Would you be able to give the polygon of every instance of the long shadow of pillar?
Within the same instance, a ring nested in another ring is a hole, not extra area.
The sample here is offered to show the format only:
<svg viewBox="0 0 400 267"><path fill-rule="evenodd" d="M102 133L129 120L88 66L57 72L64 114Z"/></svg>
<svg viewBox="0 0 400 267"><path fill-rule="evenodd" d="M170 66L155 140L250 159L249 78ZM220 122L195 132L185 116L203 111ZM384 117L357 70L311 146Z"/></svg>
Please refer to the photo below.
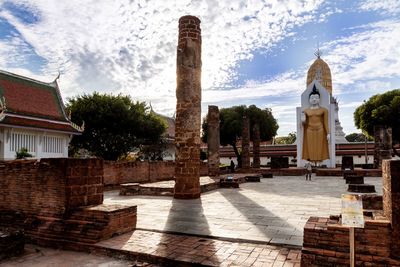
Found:
<svg viewBox="0 0 400 267"><path fill-rule="evenodd" d="M211 232L202 208L201 199L191 200L181 200L173 199L171 208L163 232L166 233L160 241L158 251L160 253L168 259L171 260L181 261L195 263L201 263L207 265L219 265L224 259L215 255L215 254L220 248L223 242L216 240L212 240L205 237L211 236ZM168 233L173 234L175 235L169 235Z"/></svg>
<svg viewBox="0 0 400 267"><path fill-rule="evenodd" d="M289 223L285 220L277 216L273 213L267 209L241 193L237 191L233 194L227 192L223 190L220 190L221 195L225 197L238 211L248 219L248 221L252 222L255 228L256 228L261 232L267 232L268 227L272 229L270 230L276 232L275 236L285 236L289 238L294 235L294 231L289 227ZM259 222L265 218L265 222ZM268 234L265 234L266 237L269 237ZM267 220L271 220L270 222Z"/></svg>

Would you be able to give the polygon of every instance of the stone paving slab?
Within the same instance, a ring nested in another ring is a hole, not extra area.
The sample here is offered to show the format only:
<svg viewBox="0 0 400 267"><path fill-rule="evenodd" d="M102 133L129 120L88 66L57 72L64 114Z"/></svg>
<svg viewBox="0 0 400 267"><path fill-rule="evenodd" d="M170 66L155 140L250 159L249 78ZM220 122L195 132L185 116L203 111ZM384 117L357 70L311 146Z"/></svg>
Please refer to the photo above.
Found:
<svg viewBox="0 0 400 267"><path fill-rule="evenodd" d="M306 222L310 216L326 217L340 213L341 205L341 194L346 193L347 187L342 177L316 177L313 174L312 181L305 181L305 176L277 176L273 179L261 179L261 183L242 183L239 189L218 189L202 194L200 199L192 200L178 200L171 197L153 196L119 196L117 191L111 191L105 192L105 203L119 203L137 205L138 215L137 228L142 229L179 233L184 233L205 236L223 237L233 239L263 242L274 244L302 245L303 229ZM378 177L365 177L365 183L374 184L378 194L382 194L382 179Z"/></svg>
<svg viewBox="0 0 400 267"><path fill-rule="evenodd" d="M233 242L208 238L183 235L178 235L146 231L136 230L133 232L127 233L98 243L92 246L102 251L108 250L114 255L118 255L118 253L127 254L131 253L136 256L140 255L152 262L167 266L188 266L192 265L201 266L294 266L299 267L301 259L301 250L297 248L259 244L244 242Z"/></svg>

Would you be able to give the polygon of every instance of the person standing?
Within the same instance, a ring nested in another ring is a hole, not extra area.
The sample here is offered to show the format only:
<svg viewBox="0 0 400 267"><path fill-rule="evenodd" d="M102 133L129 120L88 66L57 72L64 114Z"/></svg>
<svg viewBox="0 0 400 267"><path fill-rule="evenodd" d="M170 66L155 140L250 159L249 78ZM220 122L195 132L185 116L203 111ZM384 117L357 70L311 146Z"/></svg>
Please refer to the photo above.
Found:
<svg viewBox="0 0 400 267"><path fill-rule="evenodd" d="M235 169L235 165L232 159L230 158L231 159L230 164L230 169L231 173L234 173Z"/></svg>
<svg viewBox="0 0 400 267"><path fill-rule="evenodd" d="M305 164L306 170L306 181L309 180L311 181L312 171L312 166L310 162L308 162Z"/></svg>

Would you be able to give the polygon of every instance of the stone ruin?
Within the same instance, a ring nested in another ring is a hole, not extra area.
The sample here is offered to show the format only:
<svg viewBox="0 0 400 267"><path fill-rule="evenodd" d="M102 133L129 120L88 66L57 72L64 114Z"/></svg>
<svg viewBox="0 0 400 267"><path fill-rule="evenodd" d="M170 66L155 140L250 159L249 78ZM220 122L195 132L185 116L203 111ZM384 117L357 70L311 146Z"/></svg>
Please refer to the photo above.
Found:
<svg viewBox="0 0 400 267"><path fill-rule="evenodd" d="M250 124L249 117L245 116L243 116L242 141L242 151L241 156L242 166L242 171L245 172L250 170Z"/></svg>
<svg viewBox="0 0 400 267"><path fill-rule="evenodd" d="M355 228L355 261L356 266L400 266L400 160L384 160L382 165L383 177L383 198L382 202L377 198L370 195L366 198L363 197L364 215L365 223L364 228ZM304 236L301 263L302 266L349 266L349 228L341 225L341 220L340 216L330 216L329 218L317 217L310 217L304 228ZM378 209L382 207L379 203L383 203L383 210Z"/></svg>
<svg viewBox="0 0 400 267"><path fill-rule="evenodd" d="M219 153L220 141L219 110L217 106L208 106L208 120L207 118L208 125L207 133L208 155L208 165L209 175L214 177L219 176L219 166L220 160Z"/></svg>
<svg viewBox="0 0 400 267"><path fill-rule="evenodd" d="M72 244L81 243L94 243L112 236L134 230L136 226L136 206L114 205L103 204L103 160L97 159L80 159L54 158L53 159L29 160L20 160L0 163L0 232L14 232L23 231L26 240L44 246L67 247Z"/></svg>
<svg viewBox="0 0 400 267"><path fill-rule="evenodd" d="M375 145L374 150L374 168L379 169L377 168L381 168L382 164L382 160L386 159L390 159L392 158L391 153L392 155L392 130L393 129L382 126L375 126L374 129L374 141Z"/></svg>
<svg viewBox="0 0 400 267"><path fill-rule="evenodd" d="M261 141L260 136L260 127L258 123L256 123L253 127L253 168L260 168L260 145Z"/></svg>
<svg viewBox="0 0 400 267"><path fill-rule="evenodd" d="M191 16L184 16L179 19L179 32L177 52L177 84L176 95L177 99L176 110L176 129L175 136L176 156L175 179L174 198L188 199L199 198L201 193L199 180L200 176L200 153L201 107L201 36L200 21L197 17Z"/></svg>

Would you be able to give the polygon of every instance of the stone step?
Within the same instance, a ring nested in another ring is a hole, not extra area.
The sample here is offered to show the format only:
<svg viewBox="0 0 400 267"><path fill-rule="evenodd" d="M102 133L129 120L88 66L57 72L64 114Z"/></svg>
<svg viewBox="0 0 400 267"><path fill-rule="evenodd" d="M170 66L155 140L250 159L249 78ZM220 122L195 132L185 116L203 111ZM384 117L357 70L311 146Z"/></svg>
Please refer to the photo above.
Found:
<svg viewBox="0 0 400 267"><path fill-rule="evenodd" d="M361 193L375 193L375 187L374 185L366 184L349 184L347 192Z"/></svg>

